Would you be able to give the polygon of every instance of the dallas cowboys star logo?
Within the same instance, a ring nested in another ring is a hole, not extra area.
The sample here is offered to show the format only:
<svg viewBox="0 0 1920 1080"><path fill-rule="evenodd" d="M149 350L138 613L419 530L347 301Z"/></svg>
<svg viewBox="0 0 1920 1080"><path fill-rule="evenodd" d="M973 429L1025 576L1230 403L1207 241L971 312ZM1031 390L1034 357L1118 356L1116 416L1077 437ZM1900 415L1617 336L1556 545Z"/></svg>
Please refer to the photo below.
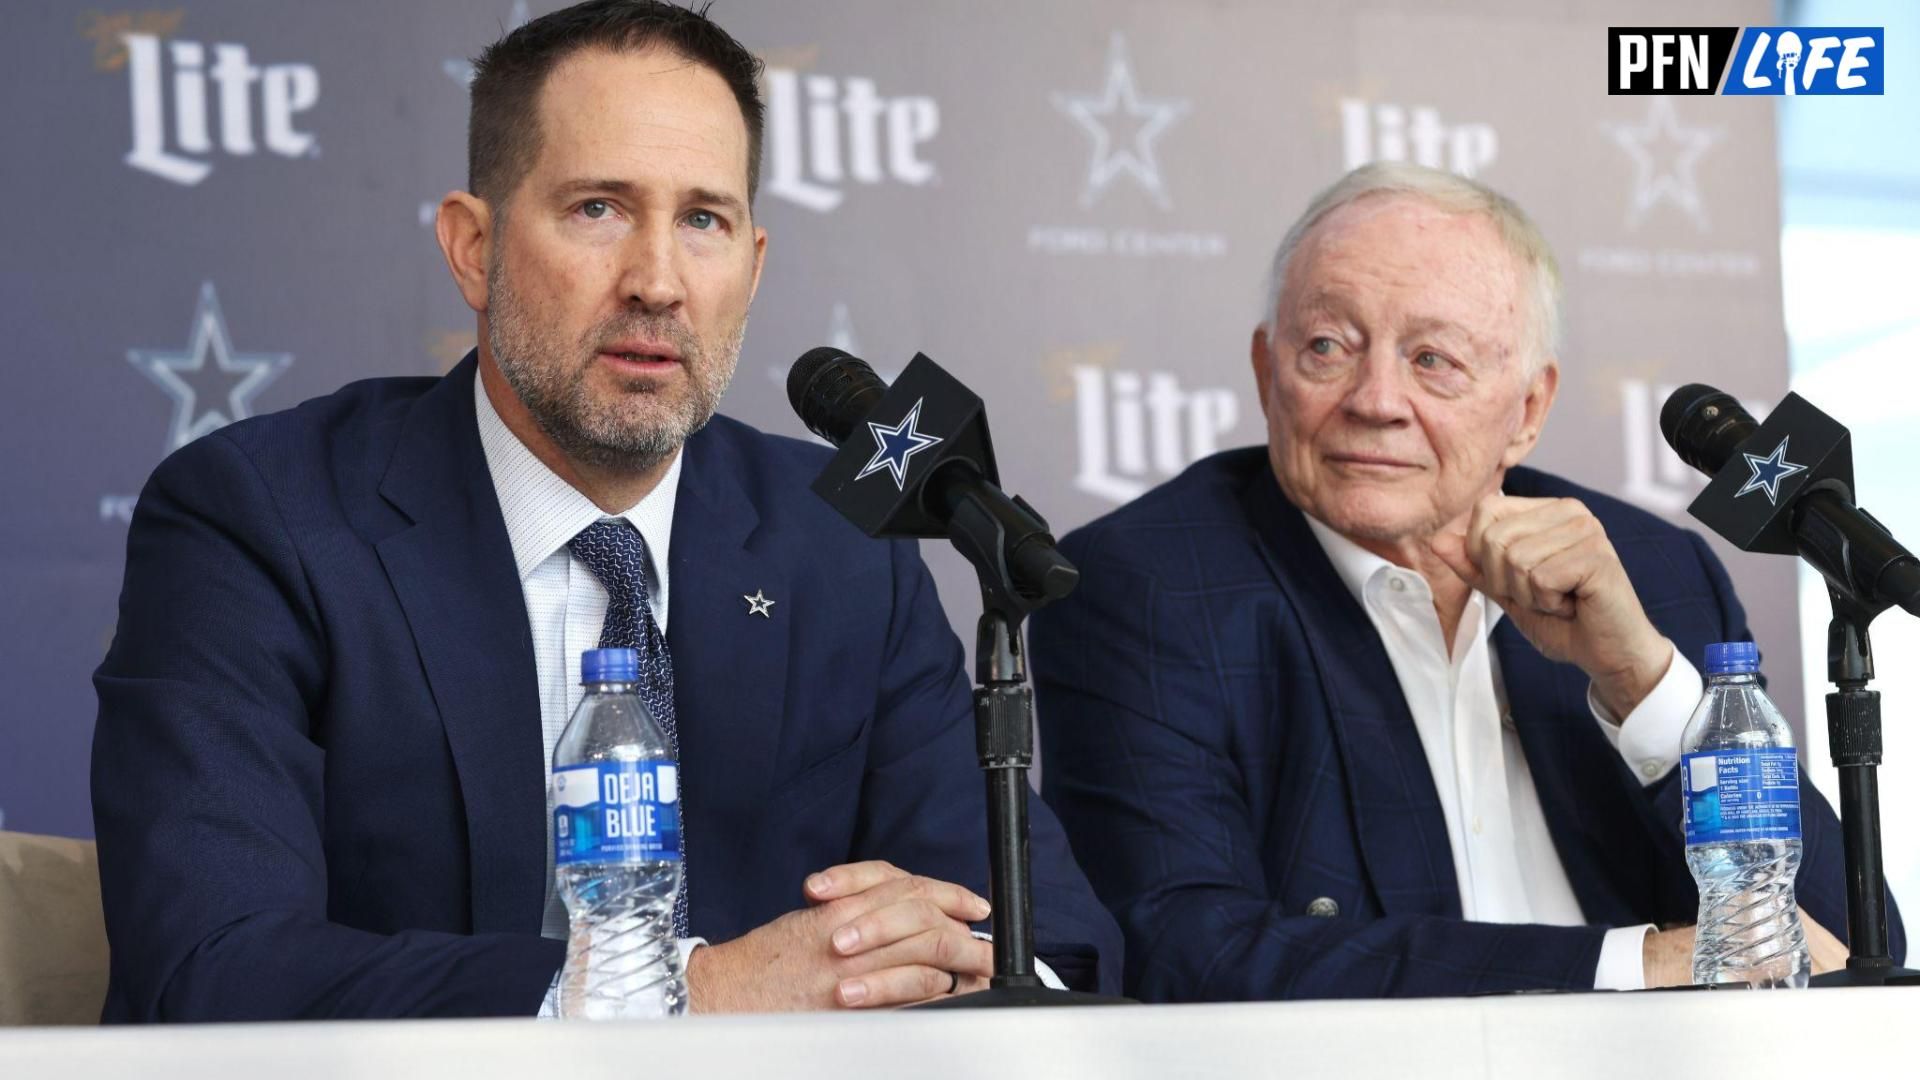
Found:
<svg viewBox="0 0 1920 1080"><path fill-rule="evenodd" d="M891 427L870 421L868 425L877 443L874 456L855 477L855 482L883 470L891 473L899 489L903 491L905 474L912 456L942 442L944 438L919 433L917 426L924 400L919 399L899 423Z"/></svg>
<svg viewBox="0 0 1920 1080"><path fill-rule="evenodd" d="M1091 207L1121 173L1132 176L1163 210L1171 208L1154 153L1154 140L1189 110L1191 104L1185 100L1142 97L1137 90L1124 37L1117 31L1112 37L1108 57L1105 89L1098 95L1053 95L1054 106L1074 120L1093 139L1093 154L1081 200L1083 207ZM1113 128L1122 122L1135 125L1126 138L1114 138Z"/></svg>
<svg viewBox="0 0 1920 1080"><path fill-rule="evenodd" d="M1789 438L1784 437L1771 454L1763 457L1752 453L1742 453L1753 474L1736 493L1736 498L1757 490L1765 490L1770 503L1777 505L1777 498L1780 483L1784 478L1805 470L1806 466L1785 461Z"/></svg>
<svg viewBox="0 0 1920 1080"><path fill-rule="evenodd" d="M238 353L233 350L212 281L203 283L190 331L189 342L184 350L129 349L128 361L173 398L174 410L167 443L171 451L209 432L250 416L252 400L293 362L290 353Z"/></svg>
<svg viewBox="0 0 1920 1080"><path fill-rule="evenodd" d="M1627 222L1630 227L1637 227L1646 213L1662 201L1670 202L1690 217L1698 230L1705 232L1708 224L1694 172L1696 161L1725 134L1722 128L1682 127L1671 99L1654 96L1645 124L1613 124L1601 125L1633 160L1636 173ZM1656 158L1654 147L1659 144L1675 147L1670 154L1658 155L1665 158L1664 167Z"/></svg>
<svg viewBox="0 0 1920 1080"><path fill-rule="evenodd" d="M764 590L756 590L756 594L741 596L749 606L747 614L752 615L757 614L769 619L771 618L770 609L777 601L764 597Z"/></svg>

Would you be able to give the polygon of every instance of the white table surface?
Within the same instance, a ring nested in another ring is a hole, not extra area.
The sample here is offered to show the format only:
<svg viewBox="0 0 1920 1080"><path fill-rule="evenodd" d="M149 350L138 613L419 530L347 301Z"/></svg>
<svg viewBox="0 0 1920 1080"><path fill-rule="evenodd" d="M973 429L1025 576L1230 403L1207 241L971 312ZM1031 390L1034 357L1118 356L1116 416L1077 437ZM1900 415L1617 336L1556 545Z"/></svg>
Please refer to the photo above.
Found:
<svg viewBox="0 0 1920 1080"><path fill-rule="evenodd" d="M588 1080L645 1077L950 1077L1392 1077L1748 1078L1821 1077L1845 1062L1881 1064L1893 1075L1920 1076L1912 1050L1920 1033L1920 987L1804 991L1540 995L1462 999L740 1017L690 1017L666 1023L568 1024L530 1020L349 1022L98 1029L58 1028L0 1030L0 1078L205 1080L447 1076L468 1080Z"/></svg>

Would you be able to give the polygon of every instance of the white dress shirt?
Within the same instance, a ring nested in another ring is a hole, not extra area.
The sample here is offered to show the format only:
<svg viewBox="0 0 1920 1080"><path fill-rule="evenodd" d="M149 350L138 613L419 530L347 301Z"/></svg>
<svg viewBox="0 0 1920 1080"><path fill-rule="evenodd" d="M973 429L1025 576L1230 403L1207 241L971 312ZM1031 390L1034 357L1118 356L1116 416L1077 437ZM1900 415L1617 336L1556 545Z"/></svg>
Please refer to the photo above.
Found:
<svg viewBox="0 0 1920 1080"><path fill-rule="evenodd" d="M597 648L609 600L605 586L566 545L582 530L603 519L622 518L637 528L648 549L652 587L648 604L663 636L668 630L669 556L673 518L684 455L677 454L659 484L637 504L620 515L609 515L545 465L504 425L477 376L474 389L479 434L520 577L534 646L546 767L550 773L554 748L585 691L579 680L578 659L585 650ZM568 932L567 914L554 873L551 788L546 797L547 887L542 936L565 940ZM1036 971L1047 986L1064 990L1064 985L1044 962L1036 960ZM683 971L694 948L707 942L694 936L679 941ZM557 1016L555 993L551 988L539 1015Z"/></svg>
<svg viewBox="0 0 1920 1080"><path fill-rule="evenodd" d="M1490 637L1504 613L1487 595L1473 591L1449 648L1425 578L1366 550L1309 516L1308 523L1339 575L1377 630L1412 716L1431 771L1450 840L1464 918L1484 922L1581 926L1587 923L1550 835L1534 781L1509 711L1506 692ZM1588 706L1600 728L1645 785L1661 779L1677 764L1682 731L1703 690L1697 670L1676 652L1664 678L1622 722L1613 718L1588 689ZM1596 989L1644 989L1643 939L1651 925L1609 929L1604 939L1595 979Z"/></svg>
<svg viewBox="0 0 1920 1080"><path fill-rule="evenodd" d="M609 515L545 465L504 425L478 377L474 378L477 421L484 454L502 512L523 593L533 641L546 766L550 774L554 748L584 693L577 661L583 652L597 647L609 600L604 585L566 545L582 530L603 519L620 518L632 523L647 544L651 575L650 609L663 634L667 631L669 583L668 554L683 455L677 454L660 482L644 499L620 515ZM565 940L568 931L567 912L558 892L554 869L551 792L548 788L543 832L547 839L546 900L542 936ZM679 941L683 969L693 948L705 939L690 938ZM551 989L539 1015L557 1015Z"/></svg>

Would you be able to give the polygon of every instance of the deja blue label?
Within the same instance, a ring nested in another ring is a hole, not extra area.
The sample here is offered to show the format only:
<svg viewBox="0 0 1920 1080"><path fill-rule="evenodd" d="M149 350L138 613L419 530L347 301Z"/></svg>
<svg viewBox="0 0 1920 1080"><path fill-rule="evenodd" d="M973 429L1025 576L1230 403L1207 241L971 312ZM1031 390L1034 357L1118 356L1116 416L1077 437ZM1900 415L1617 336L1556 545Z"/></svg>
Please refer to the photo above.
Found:
<svg viewBox="0 0 1920 1080"><path fill-rule="evenodd" d="M1682 755L1681 772L1685 834L1687 845L1764 840L1789 840L1801 837L1797 760L1794 748L1762 748L1758 749L1705 751Z"/></svg>
<svg viewBox="0 0 1920 1080"><path fill-rule="evenodd" d="M631 862L680 859L677 762L650 759L646 761L606 761L554 770L552 779L555 864Z"/></svg>

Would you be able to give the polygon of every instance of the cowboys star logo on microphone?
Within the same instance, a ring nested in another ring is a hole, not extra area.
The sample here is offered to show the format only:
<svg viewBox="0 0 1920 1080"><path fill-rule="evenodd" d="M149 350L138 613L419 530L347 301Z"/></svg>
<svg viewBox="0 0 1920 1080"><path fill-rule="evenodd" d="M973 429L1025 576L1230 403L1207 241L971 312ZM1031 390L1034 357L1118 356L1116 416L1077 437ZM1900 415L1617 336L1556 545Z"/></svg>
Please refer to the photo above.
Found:
<svg viewBox="0 0 1920 1080"><path fill-rule="evenodd" d="M891 473L898 489L903 491L906 472L913 456L944 441L942 437L923 434L917 427L925 398L916 401L901 421L891 426L869 421L868 426L876 442L875 454L855 477L855 482L882 471Z"/></svg>
<svg viewBox="0 0 1920 1080"><path fill-rule="evenodd" d="M1770 503L1777 506L1780 484L1785 478L1806 470L1806 466L1787 461L1785 457L1790 437L1784 437L1770 454L1764 456L1745 452L1743 456L1753 474L1735 494L1736 499L1755 491L1764 491Z"/></svg>
<svg viewBox="0 0 1920 1080"><path fill-rule="evenodd" d="M1608 94L1685 94L1739 96L1884 95L1884 30L1880 27L1819 27L1753 26L1745 27L1612 27L1608 29Z"/></svg>

